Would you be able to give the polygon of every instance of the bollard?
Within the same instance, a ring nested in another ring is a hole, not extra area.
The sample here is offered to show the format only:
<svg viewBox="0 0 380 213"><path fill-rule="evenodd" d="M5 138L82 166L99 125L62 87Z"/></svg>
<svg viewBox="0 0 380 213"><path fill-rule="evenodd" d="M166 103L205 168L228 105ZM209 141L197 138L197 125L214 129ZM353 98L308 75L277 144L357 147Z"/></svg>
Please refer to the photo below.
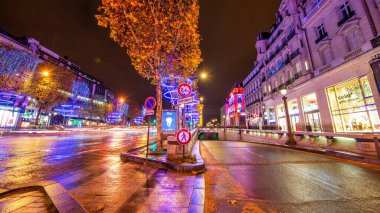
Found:
<svg viewBox="0 0 380 213"><path fill-rule="evenodd" d="M379 140L376 136L374 139L376 152L377 154L377 159L380 160L380 150L379 145L380 147L379 142Z"/></svg>

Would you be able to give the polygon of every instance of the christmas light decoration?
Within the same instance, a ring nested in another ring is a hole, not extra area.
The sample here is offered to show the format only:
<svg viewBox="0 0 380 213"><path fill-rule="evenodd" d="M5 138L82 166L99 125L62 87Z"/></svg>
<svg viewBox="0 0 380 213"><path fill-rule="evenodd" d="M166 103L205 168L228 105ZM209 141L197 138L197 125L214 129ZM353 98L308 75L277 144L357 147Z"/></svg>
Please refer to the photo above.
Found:
<svg viewBox="0 0 380 213"><path fill-rule="evenodd" d="M20 50L7 48L8 47L0 47L0 75L4 77L14 77L16 78L23 79L28 76L33 72L34 72L38 64L39 64L39 60L28 53L28 52Z"/></svg>

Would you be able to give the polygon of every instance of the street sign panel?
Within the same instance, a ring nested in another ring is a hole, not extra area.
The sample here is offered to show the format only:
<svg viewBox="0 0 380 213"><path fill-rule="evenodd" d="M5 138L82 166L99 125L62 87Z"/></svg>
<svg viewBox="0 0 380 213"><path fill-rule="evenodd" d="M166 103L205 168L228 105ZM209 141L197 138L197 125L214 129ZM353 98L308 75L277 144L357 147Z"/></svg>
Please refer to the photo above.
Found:
<svg viewBox="0 0 380 213"><path fill-rule="evenodd" d="M187 129L182 129L178 131L176 135L177 141L179 144L184 145L188 144L191 140L192 136L191 137L191 132Z"/></svg>
<svg viewBox="0 0 380 213"><path fill-rule="evenodd" d="M191 87L189 84L180 84L178 87L178 94L182 97L188 97L190 96L192 92L192 88Z"/></svg>
<svg viewBox="0 0 380 213"><path fill-rule="evenodd" d="M178 100L177 103L177 105L186 104L186 103L190 103L194 100L193 99L192 97L186 97L188 98L183 98Z"/></svg>
<svg viewBox="0 0 380 213"><path fill-rule="evenodd" d="M147 110L152 110L154 109L156 105L156 101L154 97L148 97L145 101L144 105Z"/></svg>
<svg viewBox="0 0 380 213"><path fill-rule="evenodd" d="M154 110L147 110L145 113L146 117L148 115L154 115Z"/></svg>

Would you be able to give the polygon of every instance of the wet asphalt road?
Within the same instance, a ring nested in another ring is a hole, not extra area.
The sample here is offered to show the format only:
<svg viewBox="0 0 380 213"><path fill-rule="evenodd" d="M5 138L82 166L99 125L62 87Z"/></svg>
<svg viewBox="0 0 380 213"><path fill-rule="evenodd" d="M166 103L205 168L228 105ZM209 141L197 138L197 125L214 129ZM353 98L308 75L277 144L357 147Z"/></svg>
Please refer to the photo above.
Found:
<svg viewBox="0 0 380 213"><path fill-rule="evenodd" d="M203 176L199 177L191 174L176 173L165 170L133 163L124 163L119 159L120 152L146 144L146 132L109 131L111 132L100 132L89 134L74 134L59 136L25 137L0 137L0 187L5 186L40 180L54 180L58 182L82 205L90 212L169 212L184 213L188 212L189 204L192 200L193 185L197 184L198 179L203 180Z"/></svg>
<svg viewBox="0 0 380 213"><path fill-rule="evenodd" d="M344 161L313 154L250 143L204 141L201 145L201 152L206 162L206 212L380 212L380 170L376 167L365 167Z"/></svg>
<svg viewBox="0 0 380 213"><path fill-rule="evenodd" d="M59 181L68 174L77 173L93 165L107 165L111 166L118 158L120 152L146 143L146 136L140 133L128 131L114 131L110 132L106 132L82 134L70 134L59 136L42 136L24 137L20 136L14 137L10 136L0 138L0 187L13 184L17 184L44 179L51 179Z"/></svg>

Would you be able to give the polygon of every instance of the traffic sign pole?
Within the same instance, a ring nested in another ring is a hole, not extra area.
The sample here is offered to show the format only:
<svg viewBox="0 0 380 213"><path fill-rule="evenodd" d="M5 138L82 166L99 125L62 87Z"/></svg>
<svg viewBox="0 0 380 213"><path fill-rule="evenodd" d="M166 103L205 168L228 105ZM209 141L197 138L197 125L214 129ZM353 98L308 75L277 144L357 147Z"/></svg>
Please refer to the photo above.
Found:
<svg viewBox="0 0 380 213"><path fill-rule="evenodd" d="M154 97L148 97L145 101L144 105L147 110L148 113L146 114L147 118L148 126L147 143L146 148L146 160L147 160L149 152L149 148L150 126L150 120L151 120L150 116L154 114L153 108L154 109L156 105L156 101Z"/></svg>
<svg viewBox="0 0 380 213"><path fill-rule="evenodd" d="M149 144L150 130L150 115L148 115L147 118L148 124L148 128L147 141L146 156L146 161L148 157L149 148Z"/></svg>

